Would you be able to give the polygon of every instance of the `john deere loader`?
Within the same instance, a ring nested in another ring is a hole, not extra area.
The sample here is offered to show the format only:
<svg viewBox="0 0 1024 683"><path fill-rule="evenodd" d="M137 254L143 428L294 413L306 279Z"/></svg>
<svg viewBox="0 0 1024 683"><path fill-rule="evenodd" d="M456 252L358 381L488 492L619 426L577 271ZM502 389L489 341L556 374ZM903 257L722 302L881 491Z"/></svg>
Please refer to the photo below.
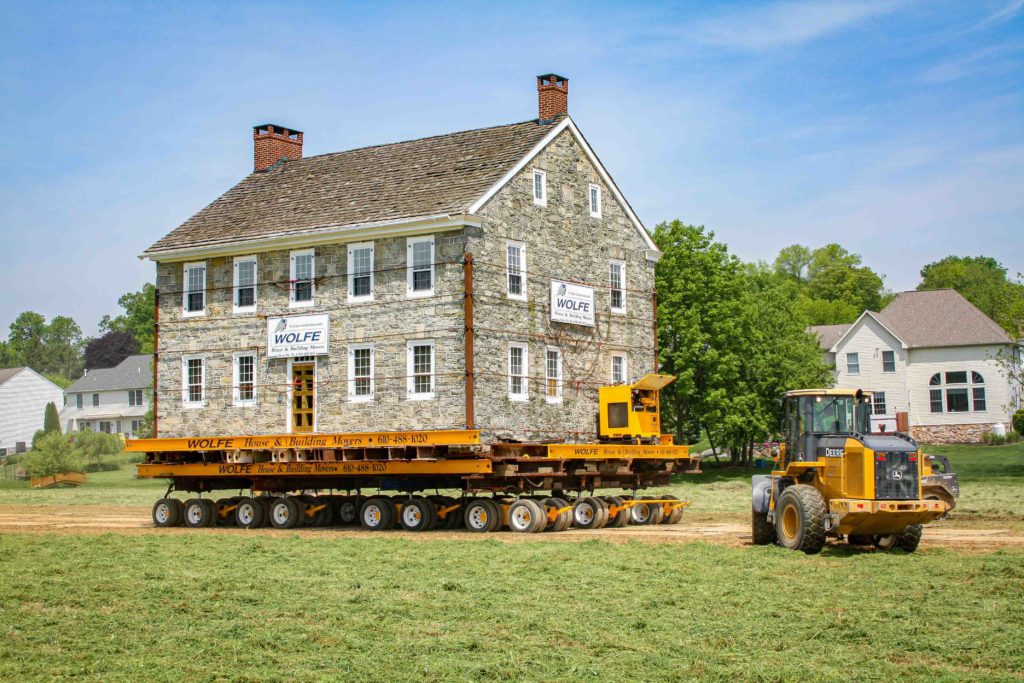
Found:
<svg viewBox="0 0 1024 683"><path fill-rule="evenodd" d="M959 491L955 475L944 458L932 463L932 456L924 456L915 441L906 434L872 434L870 427L871 394L860 390L834 389L790 391L784 395L784 442L772 474L752 477L752 532L754 544L776 543L790 549L816 554L824 547L827 537L844 538L852 545L871 545L913 552L919 545L923 524L944 516L952 508Z"/></svg>

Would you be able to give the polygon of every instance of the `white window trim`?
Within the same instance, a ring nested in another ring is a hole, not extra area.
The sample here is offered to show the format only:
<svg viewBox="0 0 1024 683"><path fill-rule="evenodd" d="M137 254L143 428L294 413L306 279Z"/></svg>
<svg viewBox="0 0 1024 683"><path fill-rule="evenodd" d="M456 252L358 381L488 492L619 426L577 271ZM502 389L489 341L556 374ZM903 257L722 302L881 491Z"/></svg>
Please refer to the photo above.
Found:
<svg viewBox="0 0 1024 683"><path fill-rule="evenodd" d="M513 240L506 240L506 291L509 299L521 301L527 301L528 297L527 276L527 258L526 243ZM512 294L510 283L511 272L508 261L508 246L516 246L520 248L521 261L520 266L520 274L522 282L520 294Z"/></svg>
<svg viewBox="0 0 1024 683"><path fill-rule="evenodd" d="M564 385L563 376L563 362L561 349L553 346L546 346L544 357L544 383L543 392L547 403L561 403L563 400L563 389ZM557 396L548 396L547 385L548 381L547 354L554 351L558 356L556 383Z"/></svg>
<svg viewBox="0 0 1024 683"><path fill-rule="evenodd" d="M602 195L600 186L596 184L591 184L588 186L587 199L588 208L590 217L600 219L602 216L601 203L602 205ZM595 212L592 200L592 196L595 190L597 195L597 207Z"/></svg>
<svg viewBox="0 0 1024 683"><path fill-rule="evenodd" d="M253 313L257 310L258 296L258 264L256 255L243 256L235 257L233 261L233 274L232 307L233 313L238 314L244 314ZM253 304L250 306L238 306L238 292L240 287L239 276L239 264L251 262L254 264L253 293Z"/></svg>
<svg viewBox="0 0 1024 683"><path fill-rule="evenodd" d="M882 363L882 370L883 374L892 374L896 372L897 368L897 356L895 351L889 350L882 350L880 355ZM885 370L885 353L892 353L893 359L893 370Z"/></svg>
<svg viewBox="0 0 1024 683"><path fill-rule="evenodd" d="M244 352L238 352L233 355L232 382L232 391L233 405L239 407L254 406L258 405L256 384L257 370L257 353L254 351L246 351ZM241 383L240 376L239 359L243 357L251 357L253 361L252 377L253 393L253 398L244 400L240 398L240 387Z"/></svg>
<svg viewBox="0 0 1024 683"><path fill-rule="evenodd" d="M183 408L190 409L202 408L206 406L206 400L207 396L205 387L207 375L207 365L205 355L199 354L182 355L182 370L181 374L182 378L182 404ZM197 402L189 401L188 365L189 361L197 359L201 361L202 375L201 383L202 399Z"/></svg>
<svg viewBox="0 0 1024 683"><path fill-rule="evenodd" d="M436 398L436 378L437 374L436 359L436 349L434 340L415 340L407 342L407 400L431 400ZM414 355L413 350L415 346L429 346L431 350L431 392L415 393L414 360Z"/></svg>
<svg viewBox="0 0 1024 683"><path fill-rule="evenodd" d="M348 288L347 295L347 301L350 303L369 302L374 300L375 284L375 243L372 241L368 242L354 243L347 245L347 284ZM368 295L354 296L354 251L360 249L368 249L371 251L370 262L370 292Z"/></svg>
<svg viewBox="0 0 1024 683"><path fill-rule="evenodd" d="M546 181L546 172L536 168L532 170L531 177L531 196L535 205L545 207L547 206L547 201L548 197ZM536 194L536 179L539 175L541 179L541 196L539 199Z"/></svg>
<svg viewBox="0 0 1024 683"><path fill-rule="evenodd" d="M407 238L407 298L416 298L433 296L435 291L436 285L435 244L433 235ZM430 246L430 260L431 288L428 290L418 291L414 291L413 286L413 245L422 242L429 242Z"/></svg>
<svg viewBox="0 0 1024 683"><path fill-rule="evenodd" d="M625 261L619 260L611 260L609 263L609 299L610 309L612 313L621 314L626 314L626 309L627 292L626 283L626 266ZM620 268L620 279L621 277L620 289L622 293L622 307L617 307L611 306L612 292L611 269L614 264L618 264Z"/></svg>
<svg viewBox="0 0 1024 683"><path fill-rule="evenodd" d="M350 402L370 402L375 400L375 350L373 344L360 344L348 346L348 398ZM355 368L354 359L355 351L367 349L370 351L370 391L369 395L359 396L355 395Z"/></svg>
<svg viewBox="0 0 1024 683"><path fill-rule="evenodd" d="M507 359L507 390L509 400L516 401L529 401L529 350L528 345L521 343L510 343L508 348ZM520 349L522 353L522 376L523 381L521 393L514 393L512 386L512 349Z"/></svg>
<svg viewBox="0 0 1024 683"><path fill-rule="evenodd" d="M186 318L206 316L207 298L206 288L207 278L206 261L186 263L183 266L183 275L182 315ZM201 268L203 272L202 286L203 298L203 308L198 311L188 311L188 297L191 291L189 288L189 271L197 268Z"/></svg>
<svg viewBox="0 0 1024 683"><path fill-rule="evenodd" d="M847 352L846 355L846 373L849 375L859 375L860 373L859 352ZM856 362L857 369L856 373L850 370L850 356L853 355L857 357L857 364Z"/></svg>
<svg viewBox="0 0 1024 683"><path fill-rule="evenodd" d="M315 249L311 249L295 250L290 252L290 261L289 280L290 284L289 293L289 308L302 308L314 306L316 297L316 260ZM312 257L311 264L311 297L309 301L295 301L295 294L296 268L296 256L310 255Z"/></svg>
<svg viewBox="0 0 1024 683"><path fill-rule="evenodd" d="M628 356L623 353L614 353L611 355L610 366L610 382L613 386L617 384L615 378L614 367L615 359L619 357L622 361L622 378L620 384L626 384L629 382L628 365Z"/></svg>

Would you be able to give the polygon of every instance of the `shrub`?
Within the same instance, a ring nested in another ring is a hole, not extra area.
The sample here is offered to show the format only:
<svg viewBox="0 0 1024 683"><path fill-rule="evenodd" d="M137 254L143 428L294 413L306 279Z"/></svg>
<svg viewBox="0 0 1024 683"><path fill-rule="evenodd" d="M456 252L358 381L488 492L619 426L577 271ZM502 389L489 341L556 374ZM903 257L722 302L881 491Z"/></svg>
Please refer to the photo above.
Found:
<svg viewBox="0 0 1024 683"><path fill-rule="evenodd" d="M25 456L21 463L30 476L37 477L70 472L81 472L84 464L83 454L70 437L57 432L42 436L38 441L38 446Z"/></svg>
<svg viewBox="0 0 1024 683"><path fill-rule="evenodd" d="M1013 414L1012 421L1013 429L1019 434L1024 434L1024 407Z"/></svg>
<svg viewBox="0 0 1024 683"><path fill-rule="evenodd" d="M32 439L32 450L37 450L39 442L42 437L46 436L48 432L44 429L40 429L35 432Z"/></svg>
<svg viewBox="0 0 1024 683"><path fill-rule="evenodd" d="M76 444L81 450L84 458L90 463L99 464L104 456L120 453L123 449L123 443L118 435L90 431L86 430L75 434L74 439Z"/></svg>
<svg viewBox="0 0 1024 683"><path fill-rule="evenodd" d="M44 417L44 425L43 429L46 433L59 432L61 431L58 411L54 402L50 402L45 406Z"/></svg>
<svg viewBox="0 0 1024 683"><path fill-rule="evenodd" d="M992 432L987 432L983 434L983 440L985 444L995 446L1009 444L1019 442L1021 439L1021 435L1018 431L1011 430L1004 436L1000 436L996 435Z"/></svg>

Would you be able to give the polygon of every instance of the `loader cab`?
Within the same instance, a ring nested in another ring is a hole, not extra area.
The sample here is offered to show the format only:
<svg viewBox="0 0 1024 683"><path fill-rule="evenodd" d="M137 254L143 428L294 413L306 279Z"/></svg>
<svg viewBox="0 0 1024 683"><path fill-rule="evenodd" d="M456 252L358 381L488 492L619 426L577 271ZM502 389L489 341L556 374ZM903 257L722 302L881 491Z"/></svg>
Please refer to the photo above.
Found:
<svg viewBox="0 0 1024 683"><path fill-rule="evenodd" d="M661 437L660 408L660 390L676 379L672 375L649 374L636 382L629 384L599 387L599 398L598 434L601 441L656 443Z"/></svg>
<svg viewBox="0 0 1024 683"><path fill-rule="evenodd" d="M870 432L871 394L860 390L834 390L804 390L788 392L783 396L783 430L785 438L784 462L817 460L818 441L825 436L848 436L863 435Z"/></svg>

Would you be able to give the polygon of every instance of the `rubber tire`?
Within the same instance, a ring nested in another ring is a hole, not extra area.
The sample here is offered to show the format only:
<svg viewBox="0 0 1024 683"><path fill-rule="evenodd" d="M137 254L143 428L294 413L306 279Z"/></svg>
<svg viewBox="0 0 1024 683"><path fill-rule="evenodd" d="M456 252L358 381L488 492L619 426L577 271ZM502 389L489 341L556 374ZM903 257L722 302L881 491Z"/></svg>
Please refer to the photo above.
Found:
<svg viewBox="0 0 1024 683"><path fill-rule="evenodd" d="M611 528L622 528L628 526L630 519L630 508L626 507L619 510L615 515L611 517L607 526ZM622 506L625 501L619 497L610 497L606 500L612 505L617 506Z"/></svg>
<svg viewBox="0 0 1024 683"><path fill-rule="evenodd" d="M215 515L211 516L210 507L204 499L189 499L184 504L184 509L183 520L186 527L193 528L206 528L215 525ZM198 513L198 518L193 519L191 515L194 510Z"/></svg>
<svg viewBox="0 0 1024 683"><path fill-rule="evenodd" d="M643 503L639 503L630 507L630 523L639 526L650 525L653 519L652 506Z"/></svg>
<svg viewBox="0 0 1024 683"><path fill-rule="evenodd" d="M395 510L393 502L389 499L385 497L372 497L365 501L361 507L359 517L360 524L364 529L374 531L386 530L393 527L395 519ZM379 517L377 523L367 521L367 513L372 507L376 507L379 511Z"/></svg>
<svg viewBox="0 0 1024 683"><path fill-rule="evenodd" d="M493 502L488 499L482 498L475 498L468 501L464 508L463 516L466 530L476 533L486 533L494 530L493 525L493 517L497 514L494 508Z"/></svg>
<svg viewBox="0 0 1024 683"><path fill-rule="evenodd" d="M219 512L222 507L229 507L235 504L237 498L224 498L216 500L217 513L217 524L223 526L235 526L235 518L233 512L233 510L224 517L220 516Z"/></svg>
<svg viewBox="0 0 1024 683"><path fill-rule="evenodd" d="M651 513L651 520L648 524L657 525L663 523L665 516L663 504L657 503L649 506ZM661 499L661 497L647 496L640 499L655 500Z"/></svg>
<svg viewBox="0 0 1024 683"><path fill-rule="evenodd" d="M874 545L881 550L898 549L908 553L915 552L919 545L921 539L923 528L920 524L909 525L898 533L886 536L876 536L874 540Z"/></svg>
<svg viewBox="0 0 1024 683"><path fill-rule="evenodd" d="M152 516L154 525L161 528L166 527L172 527L181 525L184 511L184 506L181 500L170 498L161 498L153 505ZM160 513L158 516L158 509L160 509Z"/></svg>
<svg viewBox="0 0 1024 683"><path fill-rule="evenodd" d="M523 498L513 502L508 511L508 525L511 531L519 533L537 533L543 530L547 525L547 518L543 506L535 500L527 498Z"/></svg>
<svg viewBox="0 0 1024 683"><path fill-rule="evenodd" d="M364 500L362 496L343 496L337 506L337 518L340 524L345 525L349 525L358 524L360 517L360 511Z"/></svg>
<svg viewBox="0 0 1024 683"><path fill-rule="evenodd" d="M435 504L435 513L439 509L459 505L456 509L449 511L443 520L438 515L435 527L445 530L453 530L459 528L463 520L462 510L462 501L446 496L433 496L429 499Z"/></svg>
<svg viewBox="0 0 1024 683"><path fill-rule="evenodd" d="M217 506L216 502L210 499L202 499L203 504L208 508L210 523L205 526L212 527L217 526L219 519L217 512Z"/></svg>
<svg viewBox="0 0 1024 683"><path fill-rule="evenodd" d="M669 524L673 525L678 524L681 522L685 508L684 506L679 506L674 508L667 514L665 514L662 524ZM678 497L670 494L661 496L662 499L675 501L679 501Z"/></svg>
<svg viewBox="0 0 1024 683"><path fill-rule="evenodd" d="M778 544L788 549L802 551L807 554L815 554L821 551L826 541L825 521L826 505L821 493L810 485L796 484L786 488L779 497L775 507L775 525ZM796 514L797 527L792 537L786 537L784 526L784 521L789 508Z"/></svg>
<svg viewBox="0 0 1024 683"><path fill-rule="evenodd" d="M269 509L269 520L271 527L279 529L294 529L301 525L302 517L304 513L304 502L291 496L277 498L270 502ZM279 519L279 515L284 517Z"/></svg>
<svg viewBox="0 0 1024 683"><path fill-rule="evenodd" d="M268 508L264 501L260 498L243 497L238 502L238 506L235 511L236 526L243 528L259 528L265 526L268 515ZM248 523L244 522L241 516L244 510L251 510L251 518Z"/></svg>
<svg viewBox="0 0 1024 683"><path fill-rule="evenodd" d="M318 496L311 499L310 504L317 506L324 505L323 508L315 513L309 523L312 526L320 528L331 526L335 523L336 502L325 496L323 497Z"/></svg>
<svg viewBox="0 0 1024 683"><path fill-rule="evenodd" d="M430 530L436 521L436 509L433 503L421 497L414 497L406 500L398 514L398 518L401 526L404 530L417 532ZM411 521L406 519L406 512L413 507L420 512L417 520Z"/></svg>
<svg viewBox="0 0 1024 683"><path fill-rule="evenodd" d="M549 528L550 531L555 532L565 531L571 527L573 519L571 506L568 501L562 498L552 498L551 500L559 509L566 508L571 508L560 513L553 524Z"/></svg>
<svg viewBox="0 0 1024 683"><path fill-rule="evenodd" d="M777 537L775 526L767 520L767 513L760 513L752 509L751 514L752 524L752 541L753 545L768 545L776 543Z"/></svg>
<svg viewBox="0 0 1024 683"><path fill-rule="evenodd" d="M573 503L572 516L572 525L577 528L586 529L599 528L596 526L600 517L603 507L598 499L591 497L580 497Z"/></svg>

